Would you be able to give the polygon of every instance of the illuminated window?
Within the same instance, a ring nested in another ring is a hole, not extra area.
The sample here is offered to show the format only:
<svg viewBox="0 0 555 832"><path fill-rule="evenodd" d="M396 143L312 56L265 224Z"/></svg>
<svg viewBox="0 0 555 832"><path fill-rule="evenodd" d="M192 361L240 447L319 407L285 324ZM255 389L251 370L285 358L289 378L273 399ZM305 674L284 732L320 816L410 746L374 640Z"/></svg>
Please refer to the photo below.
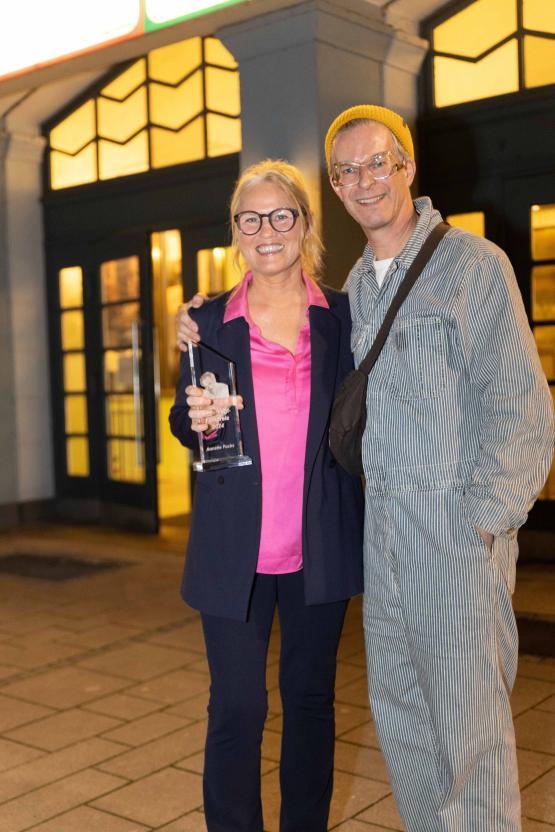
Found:
<svg viewBox="0 0 555 832"><path fill-rule="evenodd" d="M100 272L104 397L106 452L106 465L109 479L122 482L141 483L145 480L144 418L142 402L141 381L142 373L141 322L139 297L140 289L140 269L138 256L131 256L103 262L100 267Z"/></svg>
<svg viewBox="0 0 555 832"><path fill-rule="evenodd" d="M66 471L69 476L88 477L90 472L87 403L87 389L83 300L83 277L81 267L75 266L61 269L59 275L60 336L62 351L62 366L64 401L64 422L66 457Z"/></svg>
<svg viewBox="0 0 555 832"><path fill-rule="evenodd" d="M197 37L156 49L129 66L116 77L101 87L95 95L50 129L48 138L50 187L55 190L121 177L178 164L239 152L241 148L240 102L238 66L232 55L218 39Z"/></svg>
<svg viewBox="0 0 555 832"><path fill-rule="evenodd" d="M484 237L485 235L485 217L483 212L466 212L468 213L453 214L446 217L446 221L453 227L459 228L479 236Z"/></svg>
<svg viewBox="0 0 555 832"><path fill-rule="evenodd" d="M437 108L491 97L521 90L555 83L555 3L544 0L474 0L434 27L431 31L434 103Z"/></svg>
<svg viewBox="0 0 555 832"><path fill-rule="evenodd" d="M241 279L243 270L235 263L234 254L234 249L230 247L218 247L211 249L205 249L197 251L197 268L198 292L205 295L226 291L234 287Z"/></svg>
<svg viewBox="0 0 555 832"><path fill-rule="evenodd" d="M531 311L534 335L541 362L552 393L555 399L555 204L534 205L530 209L530 251L532 264L531 269ZM554 462L547 482L539 498L555 500L555 464Z"/></svg>

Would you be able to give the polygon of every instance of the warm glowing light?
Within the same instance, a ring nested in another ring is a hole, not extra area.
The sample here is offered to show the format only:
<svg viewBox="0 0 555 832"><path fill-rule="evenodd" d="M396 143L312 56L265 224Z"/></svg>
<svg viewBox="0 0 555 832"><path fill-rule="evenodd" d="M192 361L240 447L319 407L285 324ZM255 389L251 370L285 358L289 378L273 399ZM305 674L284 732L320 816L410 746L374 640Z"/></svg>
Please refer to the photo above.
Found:
<svg viewBox="0 0 555 832"><path fill-rule="evenodd" d="M454 227L461 229L482 237L485 237L485 216L483 212L465 212L467 213L453 214L446 217L447 222Z"/></svg>
<svg viewBox="0 0 555 832"><path fill-rule="evenodd" d="M0 33L0 76L14 73L89 49L112 40L132 35L141 22L141 0L96 0L86 3L77 3L73 0L51 0L40 2L32 0L4 3Z"/></svg>

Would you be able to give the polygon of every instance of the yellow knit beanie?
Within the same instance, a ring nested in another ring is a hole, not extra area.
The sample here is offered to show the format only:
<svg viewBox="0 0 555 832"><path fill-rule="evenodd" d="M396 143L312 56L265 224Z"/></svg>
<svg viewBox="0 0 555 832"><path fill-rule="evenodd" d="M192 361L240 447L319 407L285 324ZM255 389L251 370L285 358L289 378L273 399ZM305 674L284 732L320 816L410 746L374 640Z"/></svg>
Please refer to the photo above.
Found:
<svg viewBox="0 0 555 832"><path fill-rule="evenodd" d="M410 157L414 160L414 147L411 133L405 121L400 115L389 109L378 105L362 104L349 108L336 117L329 128L325 140L325 154L328 167L330 163L331 149L334 138L340 129L349 122L358 119L370 119L383 124L391 130Z"/></svg>

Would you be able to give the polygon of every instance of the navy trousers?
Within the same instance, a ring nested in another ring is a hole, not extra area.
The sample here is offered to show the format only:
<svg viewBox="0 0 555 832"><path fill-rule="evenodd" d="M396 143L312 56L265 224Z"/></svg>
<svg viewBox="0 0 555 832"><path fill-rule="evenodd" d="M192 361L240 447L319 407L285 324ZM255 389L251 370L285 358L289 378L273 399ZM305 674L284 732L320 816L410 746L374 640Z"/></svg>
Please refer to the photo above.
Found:
<svg viewBox="0 0 555 832"><path fill-rule="evenodd" d="M202 619L211 678L204 774L204 808L208 832L264 832L260 791L260 763L262 734L267 711L266 668L267 652L274 612L277 605L281 634L279 680L283 711L283 727L280 771L281 799L280 832L326 832L332 791L335 724L334 719L334 692L337 649L348 601L307 606L304 599L303 576L301 572L282 575L256 575L248 620L243 622L203 614Z"/></svg>

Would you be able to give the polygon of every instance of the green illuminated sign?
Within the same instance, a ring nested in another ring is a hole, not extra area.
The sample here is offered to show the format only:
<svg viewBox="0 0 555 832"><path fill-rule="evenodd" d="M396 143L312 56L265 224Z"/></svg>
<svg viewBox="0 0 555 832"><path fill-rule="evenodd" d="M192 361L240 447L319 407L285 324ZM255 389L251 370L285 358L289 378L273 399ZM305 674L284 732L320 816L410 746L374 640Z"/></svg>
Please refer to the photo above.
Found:
<svg viewBox="0 0 555 832"><path fill-rule="evenodd" d="M144 32L150 32L223 8L245 2L245 0L145 0Z"/></svg>

